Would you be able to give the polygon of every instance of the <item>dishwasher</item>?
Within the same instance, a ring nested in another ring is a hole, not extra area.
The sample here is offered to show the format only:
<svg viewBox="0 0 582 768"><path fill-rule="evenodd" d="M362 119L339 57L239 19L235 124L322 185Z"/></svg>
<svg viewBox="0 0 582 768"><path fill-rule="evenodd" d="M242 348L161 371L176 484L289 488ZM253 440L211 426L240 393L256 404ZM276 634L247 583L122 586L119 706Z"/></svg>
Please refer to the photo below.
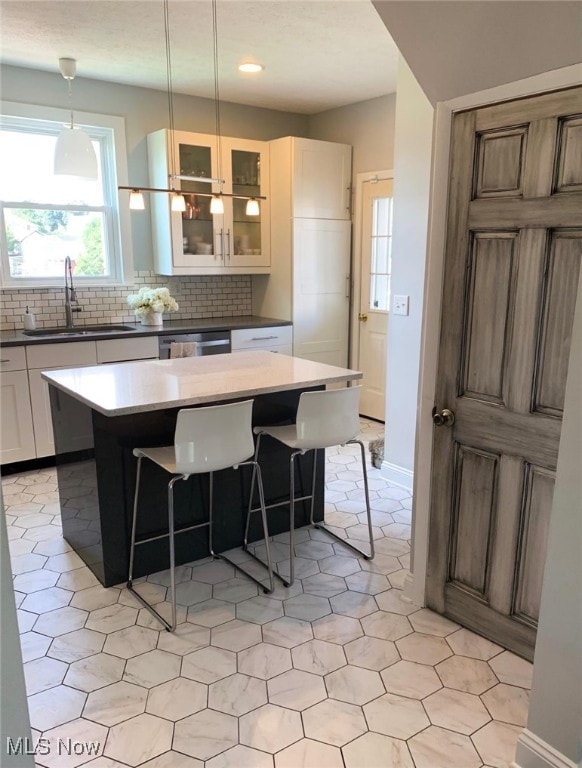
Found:
<svg viewBox="0 0 582 768"><path fill-rule="evenodd" d="M202 356L225 353L231 352L230 331L215 331L213 332L207 332L161 335L159 337L159 359L169 359L171 355L172 344L193 344L194 353L193 356Z"/></svg>

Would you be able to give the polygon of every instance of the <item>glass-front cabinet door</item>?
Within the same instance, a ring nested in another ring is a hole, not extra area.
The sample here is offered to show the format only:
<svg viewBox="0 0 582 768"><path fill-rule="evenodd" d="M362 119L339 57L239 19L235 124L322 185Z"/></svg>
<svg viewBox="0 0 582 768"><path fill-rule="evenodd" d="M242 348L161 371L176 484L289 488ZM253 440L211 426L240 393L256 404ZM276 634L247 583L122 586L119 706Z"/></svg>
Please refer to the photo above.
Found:
<svg viewBox="0 0 582 768"><path fill-rule="evenodd" d="M218 217L210 213L210 194L218 190L218 186L209 182L184 179L174 179L174 186L182 192L185 199L186 208L185 212L172 212L172 236L174 252L174 262L177 266L224 267L224 257L221 238L219 234L222 221L217 221ZM173 155L169 161L174 164L176 175L211 179L217 178L218 168L215 137L210 135L193 134L185 132L174 132Z"/></svg>
<svg viewBox="0 0 582 768"><path fill-rule="evenodd" d="M219 162L217 136L164 129L148 135L148 154L150 183L152 187L165 188L172 186L185 197L185 211L172 211L170 195L150 194L152 213L155 269L161 274L267 273L270 266L270 228L268 200L258 200L259 215L247 215L247 198L268 194L269 164L269 145L265 142L221 137ZM223 191L224 214L210 214L211 194ZM204 182L205 178L223 180L224 184Z"/></svg>
<svg viewBox="0 0 582 768"><path fill-rule="evenodd" d="M226 255L227 264L232 267L257 267L270 265L270 240L268 186L269 172L268 144L248 140L227 138L221 140L222 147L223 167L227 183L225 191L235 196L225 199ZM248 198L256 198L258 205L258 216L247 213ZM261 201L260 196L268 198Z"/></svg>

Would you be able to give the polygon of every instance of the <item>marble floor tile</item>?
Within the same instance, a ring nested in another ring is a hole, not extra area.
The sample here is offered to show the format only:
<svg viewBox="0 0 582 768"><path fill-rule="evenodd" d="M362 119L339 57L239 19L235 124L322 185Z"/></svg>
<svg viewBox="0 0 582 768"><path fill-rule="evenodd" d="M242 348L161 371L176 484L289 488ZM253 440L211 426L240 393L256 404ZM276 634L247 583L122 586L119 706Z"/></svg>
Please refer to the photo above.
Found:
<svg viewBox="0 0 582 768"><path fill-rule="evenodd" d="M6 518L12 553L23 655L30 691L29 701L34 736L94 733L105 746L105 754L82 763L95 768L377 768L508 768L526 715L532 665L433 612L402 600L402 588L410 566L411 496L406 490L391 486L374 467L369 469L376 550L375 560L365 560L321 529L306 526L295 530L296 579L291 588L278 583L269 596L226 563L208 557L176 568L176 581L179 586L178 630L169 634L122 584L105 590L62 537L61 516L80 531L92 532L91 484L87 474L62 468L73 495L60 509L54 469L1 478L11 504ZM368 534L358 445L327 450L325 520L337 536L364 544ZM136 580L137 589L168 619L172 612L167 592L171 577L167 570ZM289 572L289 533L274 535L270 551L282 575ZM361 420L363 440L384 436L384 424ZM240 548L229 554L262 577L265 573ZM264 541L253 546L264 554Z"/></svg>
<svg viewBox="0 0 582 768"><path fill-rule="evenodd" d="M293 669L271 679L267 683L269 702L276 705L299 711L303 710L327 698L327 692L322 677L298 670Z"/></svg>
<svg viewBox="0 0 582 768"><path fill-rule="evenodd" d="M387 691L402 696L418 699L423 699L441 688L442 684L433 667L412 662L401 660L382 671L381 676Z"/></svg>
<svg viewBox="0 0 582 768"><path fill-rule="evenodd" d="M480 695L497 684L497 679L486 662L461 656L453 656L436 665L435 669L445 686L469 693Z"/></svg>
<svg viewBox="0 0 582 768"><path fill-rule="evenodd" d="M169 721L147 714L141 714L111 727L106 742L104 754L129 766L137 766L171 749L173 726Z"/></svg>
<svg viewBox="0 0 582 768"><path fill-rule="evenodd" d="M303 739L290 746L282 750L275 755L275 768L344 768L341 752L339 748L308 739Z"/></svg>
<svg viewBox="0 0 582 768"><path fill-rule="evenodd" d="M211 645L227 650L237 652L257 644L261 642L262 637L260 625L236 619L232 621L215 627L211 630Z"/></svg>
<svg viewBox="0 0 582 768"><path fill-rule="evenodd" d="M101 725L82 718L80 718L45 732L42 738L47 739L51 750L48 755L41 757L46 768L74 768L85 763L92 758L98 758L103 753L107 736L107 728ZM71 746L82 745L78 752ZM67 748L70 743L71 749Z"/></svg>
<svg viewBox="0 0 582 768"><path fill-rule="evenodd" d="M53 637L57 637L82 628L85 624L88 616L87 612L70 606L66 606L41 615L35 623L34 628L36 632Z"/></svg>
<svg viewBox="0 0 582 768"><path fill-rule="evenodd" d="M265 752L276 753L303 737L303 732L300 713L270 704L266 704L261 707L241 717L239 721L239 737L242 744Z"/></svg>
<svg viewBox="0 0 582 768"><path fill-rule="evenodd" d="M285 616L281 618L263 625L262 630L263 641L284 647L291 648L313 639L313 633L311 623Z"/></svg>
<svg viewBox="0 0 582 768"><path fill-rule="evenodd" d="M302 712L305 736L339 747L343 746L356 738L368 730L361 707L351 704L330 699L328 699Z"/></svg>
<svg viewBox="0 0 582 768"><path fill-rule="evenodd" d="M520 687L530 689L532 682L533 664L523 659L508 651L503 651L489 661L489 664L495 673L500 682Z"/></svg>
<svg viewBox="0 0 582 768"><path fill-rule="evenodd" d="M219 648L212 647L209 647L196 651L183 657L181 672L181 676L200 682L208 684L230 676L237 671L236 654L230 651Z"/></svg>
<svg viewBox="0 0 582 768"><path fill-rule="evenodd" d="M175 724L173 743L173 749L201 760L207 760L235 746L239 740L237 718L226 714L208 709L204 710L181 720Z"/></svg>
<svg viewBox="0 0 582 768"><path fill-rule="evenodd" d="M60 684L67 672L68 665L57 660L47 657L43 657L27 662L23 665L27 695L31 695L46 690Z"/></svg>
<svg viewBox="0 0 582 768"><path fill-rule="evenodd" d="M526 726L529 701L529 691L502 683L492 688L480 697L490 713L492 718L503 722L524 727Z"/></svg>
<svg viewBox="0 0 582 768"><path fill-rule="evenodd" d="M71 663L65 678L66 685L86 692L90 692L119 681L122 677L126 663L123 659L103 653L100 653Z"/></svg>
<svg viewBox="0 0 582 768"><path fill-rule="evenodd" d="M142 654L155 649L158 642L159 632L154 630L135 625L126 628L114 631L106 636L105 644L103 650L107 653L123 658L128 659Z"/></svg>
<svg viewBox="0 0 582 768"><path fill-rule="evenodd" d="M234 619L236 615L236 604L230 603L212 598L212 599L194 605L189 607L187 617L189 622L209 628L223 624Z"/></svg>
<svg viewBox="0 0 582 768"><path fill-rule="evenodd" d="M240 602L236 606L236 617L241 620L259 624L263 624L276 619L281 618L284 614L281 602L262 595Z"/></svg>
<svg viewBox="0 0 582 768"><path fill-rule="evenodd" d="M343 648L339 645L330 643L325 641L314 639L294 648L291 650L293 665L294 668L314 674L325 675L330 673L343 666L347 663Z"/></svg>
<svg viewBox="0 0 582 768"><path fill-rule="evenodd" d="M384 766L391 768L415 768L413 761L405 741L400 740L377 733L367 732L342 748L345 768L368 768Z"/></svg>
<svg viewBox="0 0 582 768"><path fill-rule="evenodd" d="M409 740L408 745L415 763L416 768L481 768L482 762L469 737L458 734L435 726L431 726L421 733L416 735Z"/></svg>
<svg viewBox="0 0 582 768"><path fill-rule="evenodd" d="M361 667L375 671L380 671L400 660L400 657L394 643L373 637L364 636L347 643L344 646L344 650L348 663L358 667Z"/></svg>
<svg viewBox="0 0 582 768"><path fill-rule="evenodd" d="M182 677L177 677L169 681L161 684L150 689L147 700L146 712L164 718L175 721L196 713L206 708L208 697L207 686Z"/></svg>
<svg viewBox="0 0 582 768"><path fill-rule="evenodd" d="M318 639L341 644L347 643L363 635L362 626L358 620L350 617L336 614L330 614L312 623L314 636Z"/></svg>
<svg viewBox="0 0 582 768"><path fill-rule="evenodd" d="M447 688L443 688L424 699L423 704L432 724L466 735L470 735L491 720L489 714L481 702L478 696Z"/></svg>
<svg viewBox="0 0 582 768"><path fill-rule="evenodd" d="M358 667L347 665L331 673L324 678L329 698L355 704L362 705L386 693L380 675L376 672Z"/></svg>
<svg viewBox="0 0 582 768"><path fill-rule="evenodd" d="M279 646L263 642L238 653L238 670L242 673L265 680L267 680L292 668L290 650Z"/></svg>
<svg viewBox="0 0 582 768"><path fill-rule="evenodd" d="M211 684L208 690L208 708L238 717L267 703L267 689L265 681L238 673Z"/></svg>
<svg viewBox="0 0 582 768"><path fill-rule="evenodd" d="M45 731L72 720L80 716L86 699L87 694L64 685L60 685L28 697L28 703L31 727L41 731Z"/></svg>
<svg viewBox="0 0 582 768"><path fill-rule="evenodd" d="M415 700L388 693L383 696L365 705L363 709L370 729L381 734L405 740L427 727L430 723L420 702Z"/></svg>
<svg viewBox="0 0 582 768"><path fill-rule="evenodd" d="M472 741L482 759L486 764L495 768L505 768L514 760L517 741L522 731L521 727L500 722L491 722L472 735Z"/></svg>
<svg viewBox="0 0 582 768"><path fill-rule="evenodd" d="M125 666L124 680L146 688L150 688L172 679L180 675L181 660L179 656L157 649L129 659Z"/></svg>
<svg viewBox="0 0 582 768"><path fill-rule="evenodd" d="M89 693L83 712L83 716L88 719L102 724L106 726L112 726L143 713L145 709L148 692L145 688L121 681Z"/></svg>
<svg viewBox="0 0 582 768"><path fill-rule="evenodd" d="M274 764L272 755L239 744L229 749L206 762L206 768L273 768Z"/></svg>

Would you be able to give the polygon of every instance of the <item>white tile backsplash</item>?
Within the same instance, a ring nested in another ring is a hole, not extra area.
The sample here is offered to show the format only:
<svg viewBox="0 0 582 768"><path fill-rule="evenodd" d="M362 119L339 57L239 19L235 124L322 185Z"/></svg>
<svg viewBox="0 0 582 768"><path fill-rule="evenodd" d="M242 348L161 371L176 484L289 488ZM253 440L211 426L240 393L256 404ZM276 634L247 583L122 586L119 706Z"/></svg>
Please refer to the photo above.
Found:
<svg viewBox="0 0 582 768"><path fill-rule="evenodd" d="M179 306L179 311L165 316L169 319L181 320L227 316L241 316L251 314L251 277L244 275L193 276L159 276L150 271L137 271L132 284L117 288L109 287L77 288L78 301L83 311L75 315L75 325L79 326L103 322L120 323L135 322L134 312L127 306L127 296L145 285L149 287L168 287ZM23 315L27 305L35 316L37 328L65 325L64 290L53 288L40 288L25 291L18 289L5 289L0 291L0 329L6 331L23 329Z"/></svg>

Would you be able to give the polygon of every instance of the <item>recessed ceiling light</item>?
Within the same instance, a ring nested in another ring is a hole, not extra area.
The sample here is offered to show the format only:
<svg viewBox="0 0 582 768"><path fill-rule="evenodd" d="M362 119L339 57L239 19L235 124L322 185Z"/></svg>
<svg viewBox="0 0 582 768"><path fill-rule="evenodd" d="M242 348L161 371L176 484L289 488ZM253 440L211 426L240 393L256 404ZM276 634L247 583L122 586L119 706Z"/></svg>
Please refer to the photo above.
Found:
<svg viewBox="0 0 582 768"><path fill-rule="evenodd" d="M245 62L238 66L238 70L245 73L257 73L263 70L265 68L261 64L249 62Z"/></svg>

